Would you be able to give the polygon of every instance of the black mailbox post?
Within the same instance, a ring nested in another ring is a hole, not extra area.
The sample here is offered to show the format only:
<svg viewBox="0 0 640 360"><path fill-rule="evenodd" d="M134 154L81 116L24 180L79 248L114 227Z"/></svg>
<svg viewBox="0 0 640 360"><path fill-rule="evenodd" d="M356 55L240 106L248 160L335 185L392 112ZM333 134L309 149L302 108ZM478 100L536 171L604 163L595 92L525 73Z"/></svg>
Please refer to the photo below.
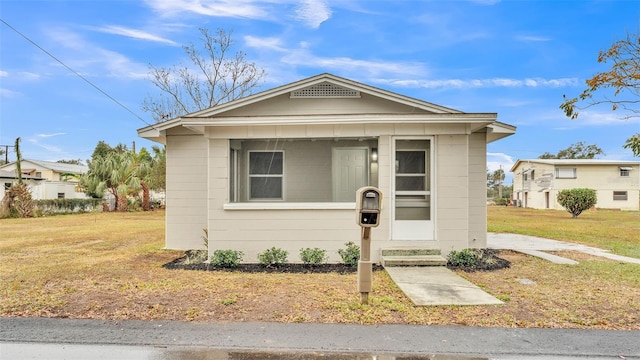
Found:
<svg viewBox="0 0 640 360"><path fill-rule="evenodd" d="M368 186L357 189L356 198L356 222L361 228L361 235L360 258L358 265L358 290L361 295L361 303L368 304L368 295L371 291L372 287L372 265L370 253L371 251L371 244L370 231L372 227L377 227L380 223L380 214L382 207L382 193L378 188Z"/></svg>

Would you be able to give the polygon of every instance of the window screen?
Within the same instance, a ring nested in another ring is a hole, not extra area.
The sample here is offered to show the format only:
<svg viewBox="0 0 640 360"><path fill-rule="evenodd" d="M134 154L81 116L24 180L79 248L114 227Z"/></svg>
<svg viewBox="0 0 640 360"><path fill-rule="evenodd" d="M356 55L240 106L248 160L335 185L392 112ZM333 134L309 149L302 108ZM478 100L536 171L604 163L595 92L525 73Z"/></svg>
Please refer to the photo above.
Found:
<svg viewBox="0 0 640 360"><path fill-rule="evenodd" d="M261 151L259 152L253 151L249 153L249 199L283 199L283 181L284 153L281 151Z"/></svg>

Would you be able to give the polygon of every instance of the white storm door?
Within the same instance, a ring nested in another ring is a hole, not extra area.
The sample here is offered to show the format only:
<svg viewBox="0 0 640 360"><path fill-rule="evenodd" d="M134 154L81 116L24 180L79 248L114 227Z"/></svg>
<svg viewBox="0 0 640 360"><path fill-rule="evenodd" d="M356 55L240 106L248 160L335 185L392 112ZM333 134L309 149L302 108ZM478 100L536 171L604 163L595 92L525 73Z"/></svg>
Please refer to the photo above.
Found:
<svg viewBox="0 0 640 360"><path fill-rule="evenodd" d="M333 201L338 202L355 202L356 192L359 188L367 185L369 173L368 170L368 148L333 148L332 153L333 193Z"/></svg>
<svg viewBox="0 0 640 360"><path fill-rule="evenodd" d="M433 182L432 177L433 169L432 152L432 141L425 139L395 139L394 144L394 162L392 179L393 199L393 207L392 240L434 240L433 199L431 188Z"/></svg>

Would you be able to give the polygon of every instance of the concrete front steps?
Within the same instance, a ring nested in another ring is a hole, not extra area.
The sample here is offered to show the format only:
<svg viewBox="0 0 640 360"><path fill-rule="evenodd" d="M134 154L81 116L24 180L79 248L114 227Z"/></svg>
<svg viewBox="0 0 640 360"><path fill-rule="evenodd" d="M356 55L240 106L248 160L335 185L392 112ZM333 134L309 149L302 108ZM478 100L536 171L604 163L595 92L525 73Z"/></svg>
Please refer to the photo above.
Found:
<svg viewBox="0 0 640 360"><path fill-rule="evenodd" d="M440 249L417 247L398 247L396 248L391 248L381 249L381 265L385 267L438 266L446 266L447 261L441 254Z"/></svg>

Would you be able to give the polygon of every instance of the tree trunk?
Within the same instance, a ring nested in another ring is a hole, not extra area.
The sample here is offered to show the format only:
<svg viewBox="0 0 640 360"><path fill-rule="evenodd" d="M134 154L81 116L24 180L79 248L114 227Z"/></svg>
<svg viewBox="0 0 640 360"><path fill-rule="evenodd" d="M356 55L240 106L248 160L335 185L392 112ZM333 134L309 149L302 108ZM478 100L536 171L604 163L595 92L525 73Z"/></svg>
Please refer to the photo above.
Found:
<svg viewBox="0 0 640 360"><path fill-rule="evenodd" d="M147 182L141 181L142 191L143 191L142 198L142 207L144 211L148 211L151 210L150 199L150 192L149 188L146 183Z"/></svg>

